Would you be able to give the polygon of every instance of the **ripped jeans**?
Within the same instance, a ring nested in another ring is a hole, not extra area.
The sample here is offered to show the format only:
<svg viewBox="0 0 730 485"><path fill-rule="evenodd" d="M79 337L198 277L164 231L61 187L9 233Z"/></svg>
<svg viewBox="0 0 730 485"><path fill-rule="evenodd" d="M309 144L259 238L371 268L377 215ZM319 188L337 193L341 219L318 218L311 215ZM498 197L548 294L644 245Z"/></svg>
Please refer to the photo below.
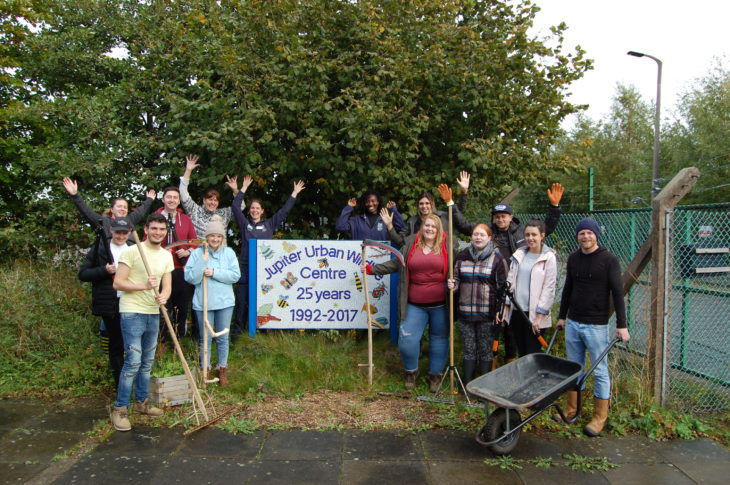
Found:
<svg viewBox="0 0 730 485"><path fill-rule="evenodd" d="M148 388L151 370L154 360L159 328L159 313L151 314L130 313L122 312L121 317L121 328L124 345L124 363L121 371L115 406L120 407L129 407L133 385L134 387L135 401L142 402L148 397Z"/></svg>
<svg viewBox="0 0 730 485"><path fill-rule="evenodd" d="M429 355L429 374L436 374L444 372L448 355L449 345L449 326L446 305L435 307L423 307L408 303L406 319L400 322L399 342L398 343L405 371L413 371L418 370L418 366L421 338L428 323L429 341L428 345Z"/></svg>

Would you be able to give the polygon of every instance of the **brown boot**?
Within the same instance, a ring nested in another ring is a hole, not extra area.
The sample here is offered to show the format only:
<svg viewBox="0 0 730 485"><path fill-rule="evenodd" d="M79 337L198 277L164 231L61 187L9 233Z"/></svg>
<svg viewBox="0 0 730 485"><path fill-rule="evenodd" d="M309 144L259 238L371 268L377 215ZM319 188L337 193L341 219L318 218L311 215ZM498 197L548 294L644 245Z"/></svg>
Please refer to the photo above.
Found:
<svg viewBox="0 0 730 485"><path fill-rule="evenodd" d="M609 400L594 398L594 413L591 422L584 427L584 433L591 437L599 437L604 426L607 419L609 404Z"/></svg>
<svg viewBox="0 0 730 485"><path fill-rule="evenodd" d="M114 427L117 431L127 431L131 430L131 426L130 422L128 418L128 411L127 407L118 407L114 406L111 415L111 420Z"/></svg>
<svg viewBox="0 0 730 485"><path fill-rule="evenodd" d="M420 371L417 370L413 371L406 371L405 374L405 389L408 390L412 390L415 386L417 377L418 377L419 372Z"/></svg>
<svg viewBox="0 0 730 485"><path fill-rule="evenodd" d="M228 380L227 371L227 367L219 367L218 370L219 385L222 387L227 387L230 385Z"/></svg>
<svg viewBox="0 0 730 485"><path fill-rule="evenodd" d="M143 402L139 402L135 401L134 406L133 404L134 411L140 414L144 414L157 417L164 415L163 409L156 408L147 397Z"/></svg>
<svg viewBox="0 0 730 485"><path fill-rule="evenodd" d="M441 383L443 379L443 374L438 373L436 374L430 374L428 376L430 392L435 393L439 390Z"/></svg>
<svg viewBox="0 0 730 485"><path fill-rule="evenodd" d="M567 406L564 412L565 417L569 420L575 416L577 412L577 407L578 391L567 391ZM557 422L564 422L559 413L555 413L552 417L553 420Z"/></svg>

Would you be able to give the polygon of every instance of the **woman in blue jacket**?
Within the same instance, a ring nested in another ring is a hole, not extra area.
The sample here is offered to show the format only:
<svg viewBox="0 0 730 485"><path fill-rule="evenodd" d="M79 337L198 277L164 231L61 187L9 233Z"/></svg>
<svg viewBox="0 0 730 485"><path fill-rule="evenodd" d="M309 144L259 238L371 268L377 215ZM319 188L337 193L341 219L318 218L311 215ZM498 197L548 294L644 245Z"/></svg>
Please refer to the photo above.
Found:
<svg viewBox="0 0 730 485"><path fill-rule="evenodd" d="M282 208L277 211L270 219L264 219L264 208L263 201L258 198L251 198L248 205L249 211L248 219L241 210L233 210L233 215L241 233L240 270L241 274L236 293L237 306L234 327L231 334L233 338L247 330L246 319L246 314L248 307L248 272L249 250L248 241L252 239L272 239L276 229L286 218L296 201L296 197L305 187L304 181L295 182L291 195ZM232 207L239 207L247 189L252 181L251 175L245 175L242 187L234 199Z"/></svg>
<svg viewBox="0 0 730 485"><path fill-rule="evenodd" d="M204 321L203 308L203 276L208 277L207 306L208 320L216 333L229 328L235 304L235 300L232 285L240 279L239 265L234 251L230 248L225 246L225 229L222 218L218 215L214 215L208 224L205 233L208 251L203 247L199 247L191 254L184 271L185 280L195 286L193 301L193 308L201 325ZM229 350L229 336L227 332L215 338L216 342L218 362L218 378L221 386L228 386L227 361ZM199 347L202 360L203 334L201 330L199 340ZM211 350L212 340L211 333L207 333L207 347ZM200 364L210 367L210 358L208 353L206 362Z"/></svg>
<svg viewBox="0 0 730 485"><path fill-rule="evenodd" d="M357 198L351 198L343 209L336 223L335 229L340 232L348 232L353 240L373 239L379 241L391 241L388 229L379 214L383 205L381 196L377 191L370 189L361 196L359 203L359 214L353 215L354 210L358 203ZM391 201L386 205L391 212L395 231L399 233L405 231L405 223L397 209L396 204Z"/></svg>

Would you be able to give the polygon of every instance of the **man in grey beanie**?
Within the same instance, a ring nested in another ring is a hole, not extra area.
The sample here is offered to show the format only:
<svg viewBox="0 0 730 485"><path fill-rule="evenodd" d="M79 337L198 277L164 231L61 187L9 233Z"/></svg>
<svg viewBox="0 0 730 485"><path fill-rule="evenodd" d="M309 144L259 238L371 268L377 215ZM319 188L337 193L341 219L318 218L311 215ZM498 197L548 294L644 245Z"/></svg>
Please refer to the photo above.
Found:
<svg viewBox="0 0 730 485"><path fill-rule="evenodd" d="M589 354L593 363L610 342L608 326L612 299L616 314L616 335L624 342L628 342L630 337L626 324L626 315L619 259L607 249L598 245L598 241L601 231L596 221L591 218L584 218L576 225L576 237L580 248L568 257L565 283L562 295L557 325L566 329L566 351L569 359L584 365L586 350ZM584 427L584 432L591 437L599 436L607 419L610 394L610 380L607 359L603 359L595 369L594 398L594 412L592 421ZM568 404L566 415L569 419L576 415L577 406L577 390L568 393Z"/></svg>

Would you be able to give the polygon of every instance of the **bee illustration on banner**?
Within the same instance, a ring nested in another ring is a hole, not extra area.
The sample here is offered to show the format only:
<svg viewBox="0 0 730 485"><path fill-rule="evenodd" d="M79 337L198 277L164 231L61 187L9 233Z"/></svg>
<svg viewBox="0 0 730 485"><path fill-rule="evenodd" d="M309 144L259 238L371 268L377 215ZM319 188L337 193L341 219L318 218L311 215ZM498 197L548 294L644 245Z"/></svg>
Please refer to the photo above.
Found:
<svg viewBox="0 0 730 485"><path fill-rule="evenodd" d="M380 299L383 295L388 293L387 289L386 288L385 283L382 282L371 291L373 298L378 299Z"/></svg>
<svg viewBox="0 0 730 485"><path fill-rule="evenodd" d="M260 247L260 253L267 261L275 256L274 252L271 248L270 246L263 244Z"/></svg>
<svg viewBox="0 0 730 485"><path fill-rule="evenodd" d="M287 241L283 241L282 244L282 245L284 249L287 253L290 253L297 249L297 246Z"/></svg>
<svg viewBox="0 0 730 485"><path fill-rule="evenodd" d="M266 295L269 291L273 289L273 285L269 284L261 284L261 293L264 295Z"/></svg>
<svg viewBox="0 0 730 485"><path fill-rule="evenodd" d="M354 271L355 285L358 291L362 292L363 290L363 285L362 280L359 273Z"/></svg>
<svg viewBox="0 0 730 485"><path fill-rule="evenodd" d="M290 289L298 280L298 278L294 276L293 272L288 272L285 278L279 282L283 286L287 289Z"/></svg>
<svg viewBox="0 0 730 485"><path fill-rule="evenodd" d="M319 268L327 268L329 267L329 263L327 258L322 258L317 260Z"/></svg>
<svg viewBox="0 0 730 485"><path fill-rule="evenodd" d="M288 300L289 296L287 295L280 295L276 302L279 307L281 308L285 308L289 306L289 304Z"/></svg>

